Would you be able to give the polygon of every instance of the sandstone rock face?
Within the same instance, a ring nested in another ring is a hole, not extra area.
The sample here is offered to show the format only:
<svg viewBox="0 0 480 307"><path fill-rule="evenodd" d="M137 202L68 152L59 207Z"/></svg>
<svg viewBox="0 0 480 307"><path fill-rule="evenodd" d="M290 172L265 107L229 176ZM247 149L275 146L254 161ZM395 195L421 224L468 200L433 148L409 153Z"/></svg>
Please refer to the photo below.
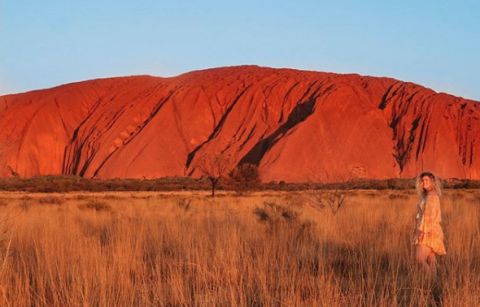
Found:
<svg viewBox="0 0 480 307"><path fill-rule="evenodd" d="M480 103L433 91L418 85L389 78L366 77L354 74L345 75L288 69L276 69L254 66L238 66L195 71L171 78L140 76L99 79L69 84L47 89L0 97L0 174L4 177L15 175L24 176L59 174L69 174L102 178L152 178L168 176L201 176L195 163L201 155L225 152L233 155L235 164L246 162L258 164L262 181L281 180L289 182L329 182L361 177L382 179L412 177L424 169L432 170L442 177L480 179Z"/></svg>

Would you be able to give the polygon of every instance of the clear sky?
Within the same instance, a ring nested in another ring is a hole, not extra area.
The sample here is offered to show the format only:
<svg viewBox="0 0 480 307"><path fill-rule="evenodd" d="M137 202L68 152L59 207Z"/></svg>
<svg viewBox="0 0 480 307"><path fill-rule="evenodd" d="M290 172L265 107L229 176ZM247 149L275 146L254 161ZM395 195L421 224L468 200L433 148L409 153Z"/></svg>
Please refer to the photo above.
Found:
<svg viewBox="0 0 480 307"><path fill-rule="evenodd" d="M221 66L246 64L391 77L424 85L435 90L473 99L480 100L480 1L476 0L330 1L284 1L172 0L168 1L124 0L0 0L0 94L19 92L100 77L145 74L161 76L172 76L192 70Z"/></svg>

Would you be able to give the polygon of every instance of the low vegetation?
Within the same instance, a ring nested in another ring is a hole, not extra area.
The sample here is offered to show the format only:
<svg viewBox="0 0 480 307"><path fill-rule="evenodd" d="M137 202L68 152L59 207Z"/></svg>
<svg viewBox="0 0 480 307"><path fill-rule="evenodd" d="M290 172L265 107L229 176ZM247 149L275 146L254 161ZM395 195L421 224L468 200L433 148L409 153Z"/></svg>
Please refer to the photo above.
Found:
<svg viewBox="0 0 480 307"><path fill-rule="evenodd" d="M154 179L91 179L74 176L38 176L40 177L22 178L18 177L10 178L0 178L0 191L46 192L47 193L81 191L101 192L108 191L195 191L212 189L212 182L208 177L202 178L178 177L169 177ZM256 171L247 165L239 171L234 169L228 177L226 173L220 177L214 177L215 189L221 190L244 191L263 191L267 190L286 191L296 191L316 189L339 189L343 190L362 189L389 190L411 190L414 186L414 179L394 179L382 180L358 179L336 183L288 183L283 181L259 182ZM444 182L445 189L480 189L480 180L449 179Z"/></svg>
<svg viewBox="0 0 480 307"><path fill-rule="evenodd" d="M413 190L350 190L342 192L344 200L334 213L328 202L341 199L330 191L290 192L256 192L245 195L221 192L214 198L208 197L209 192L128 192L51 194L37 193L24 194L0 192L0 306L429 306L475 306L480 300L480 221L479 190L447 190L442 200L443 224L446 235L447 255L439 259L439 280L427 283L414 265L410 240L417 197ZM323 198L323 206L310 204Z"/></svg>

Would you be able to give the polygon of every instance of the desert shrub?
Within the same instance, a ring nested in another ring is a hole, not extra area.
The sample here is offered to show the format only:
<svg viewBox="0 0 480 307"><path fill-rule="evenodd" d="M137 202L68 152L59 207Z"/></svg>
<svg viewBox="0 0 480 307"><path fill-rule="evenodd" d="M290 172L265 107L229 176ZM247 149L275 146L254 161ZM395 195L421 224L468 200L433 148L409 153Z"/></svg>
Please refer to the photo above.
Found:
<svg viewBox="0 0 480 307"><path fill-rule="evenodd" d="M82 210L93 210L99 212L107 212L112 211L112 210L111 206L107 203L106 202L94 199L94 200L89 201L78 205L78 208Z"/></svg>
<svg viewBox="0 0 480 307"><path fill-rule="evenodd" d="M288 254L297 255L298 265L301 267L306 265L305 261L309 261L307 259L303 259L299 253L303 252L302 248L312 243L317 243L318 241L315 235L315 222L308 220L302 219L300 212L286 205L278 204L274 202L265 201L263 206L255 208L253 212L259 222L264 225L265 234L267 238L272 237L276 238L280 237L283 238L280 249L286 248ZM318 267L318 263L315 262L313 265ZM318 252L314 254L318 256Z"/></svg>
<svg viewBox="0 0 480 307"><path fill-rule="evenodd" d="M396 178L394 179L387 179L387 188L390 189L398 190L399 189L413 189L415 183L413 179Z"/></svg>
<svg viewBox="0 0 480 307"><path fill-rule="evenodd" d="M189 210L192 202L192 199L186 198L181 198L177 200L177 204L178 206L179 207L186 212L187 211Z"/></svg>
<svg viewBox="0 0 480 307"><path fill-rule="evenodd" d="M88 195L78 194L80 195L77 195L73 198L76 200L86 200L90 198Z"/></svg>
<svg viewBox="0 0 480 307"><path fill-rule="evenodd" d="M109 195L105 195L103 198L103 199L110 200L120 200L124 198L122 197L117 195L111 194L107 194Z"/></svg>
<svg viewBox="0 0 480 307"><path fill-rule="evenodd" d="M364 192L364 195L369 198L374 198L378 197L378 194L374 191L368 191Z"/></svg>
<svg viewBox="0 0 480 307"><path fill-rule="evenodd" d="M456 191L454 192L450 195L452 199L461 200L465 198L465 194L462 192Z"/></svg>
<svg viewBox="0 0 480 307"><path fill-rule="evenodd" d="M391 193L393 194L389 194L388 198L391 200L405 200L409 198L409 196L404 194L396 193Z"/></svg>
<svg viewBox="0 0 480 307"><path fill-rule="evenodd" d="M134 193L132 193L130 197L130 198L135 199L150 199L154 197L153 195L137 195Z"/></svg>
<svg viewBox="0 0 480 307"><path fill-rule="evenodd" d="M344 207L346 198L346 193L342 191L338 190L334 190L332 191L326 191L321 193L315 192L317 191L312 191L308 193L309 203L312 206L317 209L329 208L332 214L336 215L339 210Z"/></svg>
<svg viewBox="0 0 480 307"><path fill-rule="evenodd" d="M18 205L19 208L24 211L28 211L32 206L32 201L30 200L20 200L20 201Z"/></svg>
<svg viewBox="0 0 480 307"><path fill-rule="evenodd" d="M113 243L115 238L115 234L118 230L118 224L116 219L110 219L104 220L99 223L87 218L81 218L77 217L76 221L81 231L85 236L97 239L102 247L105 247Z"/></svg>
<svg viewBox="0 0 480 307"><path fill-rule="evenodd" d="M258 166L250 163L243 163L234 168L229 174L230 181L234 190L240 193L250 190L256 187L260 182L259 177Z"/></svg>
<svg viewBox="0 0 480 307"><path fill-rule="evenodd" d="M58 205L62 205L64 202L65 204L65 199L63 197L53 196L46 196L38 199L38 202L41 204Z"/></svg>
<svg viewBox="0 0 480 307"><path fill-rule="evenodd" d="M292 209L284 205L277 204L273 202L269 202L265 201L262 207L257 207L254 209L254 213L260 221L270 221L275 223L284 221L287 222L291 222L297 219L299 215L299 212Z"/></svg>

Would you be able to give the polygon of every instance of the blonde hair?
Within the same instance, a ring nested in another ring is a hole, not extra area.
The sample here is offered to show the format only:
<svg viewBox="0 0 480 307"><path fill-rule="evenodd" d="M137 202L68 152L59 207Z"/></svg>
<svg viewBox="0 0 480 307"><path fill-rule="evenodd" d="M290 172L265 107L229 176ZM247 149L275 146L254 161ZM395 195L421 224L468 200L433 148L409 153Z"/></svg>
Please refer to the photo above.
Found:
<svg viewBox="0 0 480 307"><path fill-rule="evenodd" d="M426 197L426 193L422 186L421 181L421 179L425 176L429 176L432 180L433 186L439 197L441 196L442 192L442 183L439 177L434 174L433 172L429 171L423 171L416 177L415 186L416 190L420 197L420 198L425 199Z"/></svg>

